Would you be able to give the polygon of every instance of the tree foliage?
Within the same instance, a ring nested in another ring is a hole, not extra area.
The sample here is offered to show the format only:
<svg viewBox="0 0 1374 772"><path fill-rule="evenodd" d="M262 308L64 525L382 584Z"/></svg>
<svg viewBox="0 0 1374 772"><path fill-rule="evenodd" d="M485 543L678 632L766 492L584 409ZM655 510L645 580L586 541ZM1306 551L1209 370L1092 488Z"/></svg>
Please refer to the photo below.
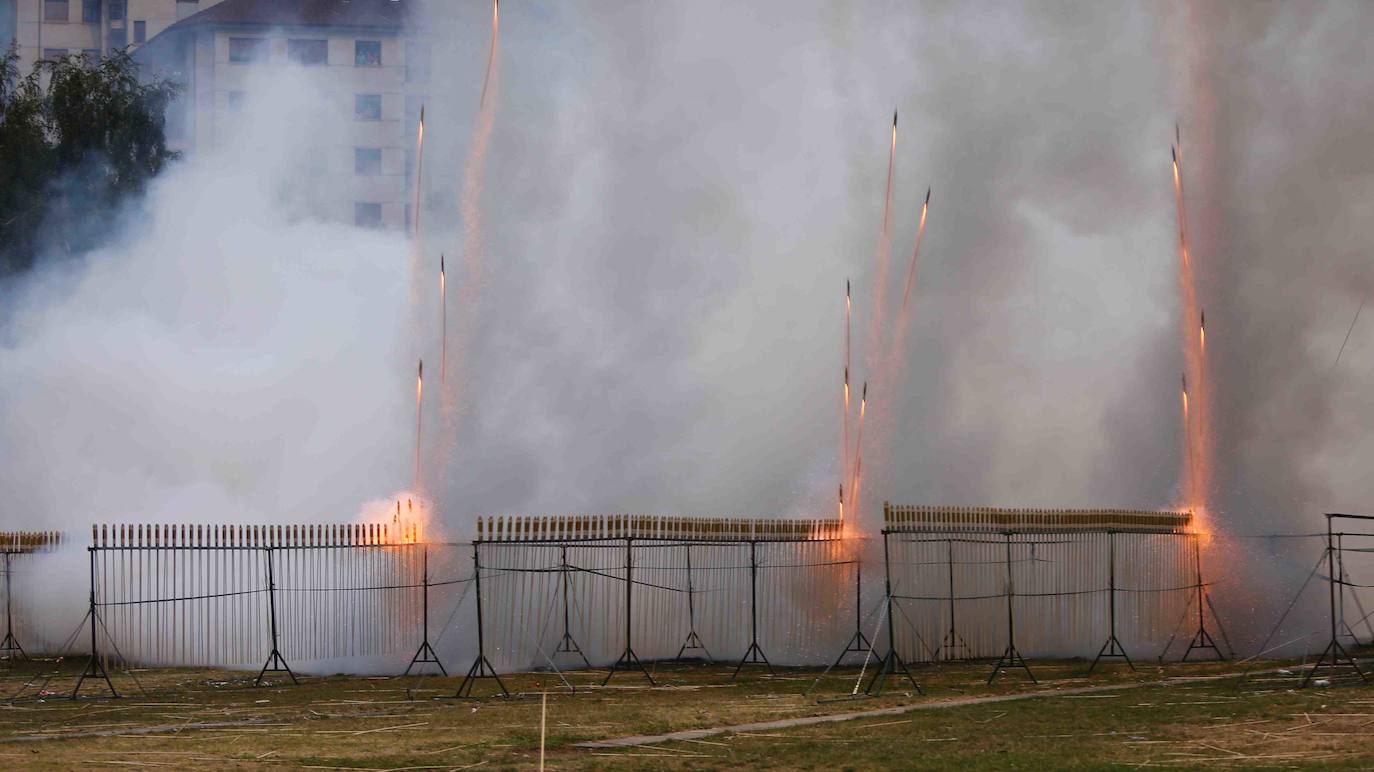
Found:
<svg viewBox="0 0 1374 772"><path fill-rule="evenodd" d="M29 269L42 254L73 254L91 248L112 231L119 201L142 190L177 154L166 147L165 109L180 87L162 78L144 83L138 76L138 65L123 51L99 58L83 54L38 61L26 76L19 72L17 47L12 46L0 61L0 276Z"/></svg>

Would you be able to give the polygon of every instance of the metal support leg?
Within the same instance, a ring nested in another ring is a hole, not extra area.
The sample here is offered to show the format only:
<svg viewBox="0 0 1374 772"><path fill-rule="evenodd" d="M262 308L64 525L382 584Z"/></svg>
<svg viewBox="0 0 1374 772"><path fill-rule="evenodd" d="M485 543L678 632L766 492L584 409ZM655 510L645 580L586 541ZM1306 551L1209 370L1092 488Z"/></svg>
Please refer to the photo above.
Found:
<svg viewBox="0 0 1374 772"><path fill-rule="evenodd" d="M743 656L740 660L731 678L735 679L746 664L761 664L767 667L770 674L776 674L759 644L757 634L757 583L758 565L756 555L756 541L749 541L750 546L751 610L751 641Z"/></svg>
<svg viewBox="0 0 1374 772"><path fill-rule="evenodd" d="M1030 669L1027 662L1015 645L1014 602L1015 597L1011 558L1011 534L1009 531L1006 535L1006 561L1008 641L1007 647L999 658L986 682L990 685L1000 673L1003 668L1019 668L1023 669L1032 682L1038 684L1038 681Z"/></svg>
<svg viewBox="0 0 1374 772"><path fill-rule="evenodd" d="M1109 553L1109 636L1090 666L1088 671L1090 675L1102 659L1115 658L1123 659L1131 670L1136 670L1116 634L1116 598L1117 594L1115 578L1115 568L1114 531L1108 531Z"/></svg>
<svg viewBox="0 0 1374 772"><path fill-rule="evenodd" d="M479 650L478 655L462 681L455 696L459 698L471 698L476 679L491 678L495 680L503 696L509 696L509 692L495 670L485 656L484 641L483 612L479 547L480 542L473 542L473 563L476 600Z"/></svg>
<svg viewBox="0 0 1374 772"><path fill-rule="evenodd" d="M442 675L447 676L447 672L428 639L429 601L428 544L423 544L422 551L422 642L403 675L408 676L414 668L428 664L436 665Z"/></svg>
<svg viewBox="0 0 1374 772"><path fill-rule="evenodd" d="M264 678L268 672L285 672L290 678L293 684L299 685L298 681L286 662L279 649L279 643L275 597L275 577L273 563L273 549L269 546L265 551L268 573L268 582L269 614L271 641L271 650L267 659L255 682L255 686L261 686Z"/></svg>
<svg viewBox="0 0 1374 772"><path fill-rule="evenodd" d="M603 682L603 686L607 684L618 670L639 670L649 682L651 686L657 686L652 677L635 653L632 646L632 604L633 587L632 568L632 539L626 538L625 565L625 649L614 664Z"/></svg>

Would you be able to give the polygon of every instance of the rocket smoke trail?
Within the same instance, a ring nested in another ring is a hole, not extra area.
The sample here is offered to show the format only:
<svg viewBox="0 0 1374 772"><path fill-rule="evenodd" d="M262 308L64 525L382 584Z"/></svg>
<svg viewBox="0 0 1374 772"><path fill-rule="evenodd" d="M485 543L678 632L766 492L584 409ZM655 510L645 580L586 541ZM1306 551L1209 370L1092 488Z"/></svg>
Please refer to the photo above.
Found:
<svg viewBox="0 0 1374 772"><path fill-rule="evenodd" d="M491 79L496 53L498 38L500 16L499 9L499 0L494 0L492 22L492 37L489 49L489 56L486 67L481 95L479 102L479 109L485 107L488 89Z"/></svg>
<svg viewBox="0 0 1374 772"><path fill-rule="evenodd" d="M1185 428L1188 453L1184 475L1188 482L1183 488L1190 500L1186 506L1196 514L1198 527L1209 530L1205 517L1210 510L1208 499L1212 489L1210 478L1212 466L1208 420L1209 400L1205 375L1205 317L1198 301L1194 265L1187 238L1187 217L1182 179L1180 131L1176 125L1176 142L1171 148L1172 167L1177 215L1179 262L1178 278L1183 316L1183 349L1185 361ZM1186 374L1189 370L1195 375L1193 392L1189 394L1186 388Z"/></svg>
<svg viewBox="0 0 1374 772"><path fill-rule="evenodd" d="M916 238L905 286L903 302L898 314L890 350L884 360L886 380L882 388L875 396L887 397L878 405L887 415L894 409L896 396L901 390L901 380L905 370L905 341L909 325L911 293L915 282L918 260L925 231L931 192L929 187L921 211Z"/></svg>
<svg viewBox="0 0 1374 772"><path fill-rule="evenodd" d="M863 432L865 421L868 385L865 380L862 388L860 412L855 447L855 456L854 471L850 483L851 498L850 511L858 515L862 457L862 446Z"/></svg>
<svg viewBox="0 0 1374 772"><path fill-rule="evenodd" d="M471 338L477 303L483 286L484 235L481 202L485 178L485 166L492 133L500 77L499 44L499 1L493 4L492 35L487 67L473 135L466 159L460 196L460 215L463 227L463 273L459 299L458 337L455 343L455 366L460 373L467 340ZM441 446L431 462L442 467L447 465L456 450L461 416L461 376L446 382L440 404L442 417Z"/></svg>
<svg viewBox="0 0 1374 772"><path fill-rule="evenodd" d="M887 177L886 181L882 223L877 253L877 272L869 331L865 344L868 348L866 364L875 381L875 390L880 390L887 379L885 373L884 340L887 282L891 253L891 209L893 193L898 115L894 110L891 132ZM854 517L860 517L861 513L857 506L858 492L856 479L851 481L851 504L850 511ZM860 437L862 433L863 400L861 401ZM858 453L856 444L856 470L858 465Z"/></svg>
<svg viewBox="0 0 1374 772"><path fill-rule="evenodd" d="M924 235L931 193L931 189L929 187L922 207L914 249L905 286L900 319L905 320L916 273L917 263Z"/></svg>
<svg viewBox="0 0 1374 772"><path fill-rule="evenodd" d="M842 521L844 508L843 489L843 480L848 471L850 398L849 387L851 344L851 326L852 304L850 289L850 282L846 278L845 311L845 343L844 352L842 422L843 429L841 459L840 510Z"/></svg>
<svg viewBox="0 0 1374 772"><path fill-rule="evenodd" d="M874 293L874 302L868 344L870 348L869 364L870 368L875 368L882 350L881 344L887 292L886 285L891 253L891 228L890 213L893 196L893 181L897 132L897 113L894 111L883 213L882 225L878 247L878 270Z"/></svg>
<svg viewBox="0 0 1374 772"><path fill-rule="evenodd" d="M421 429L423 394L423 359L418 362L416 390L416 421L414 489L418 491L420 487L421 465Z"/></svg>
<svg viewBox="0 0 1374 772"><path fill-rule="evenodd" d="M444 256L441 252L440 271L440 304L441 326L441 385L446 381L447 337L446 278Z"/></svg>
<svg viewBox="0 0 1374 772"><path fill-rule="evenodd" d="M424 105L420 109L417 143L417 150L415 180L415 195L413 209L413 232L418 239L420 233L422 194L422 175L424 151Z"/></svg>

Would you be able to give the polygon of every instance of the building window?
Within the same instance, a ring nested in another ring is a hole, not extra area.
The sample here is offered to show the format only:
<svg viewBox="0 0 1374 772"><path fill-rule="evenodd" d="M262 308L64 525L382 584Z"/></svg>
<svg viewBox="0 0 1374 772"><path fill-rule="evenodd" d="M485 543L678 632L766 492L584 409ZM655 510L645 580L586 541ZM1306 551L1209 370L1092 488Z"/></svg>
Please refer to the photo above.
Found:
<svg viewBox="0 0 1374 772"><path fill-rule="evenodd" d="M355 174L362 176L375 176L381 174L381 161L382 153L380 148L355 148Z"/></svg>
<svg viewBox="0 0 1374 772"><path fill-rule="evenodd" d="M381 203L371 203L357 202L355 205L355 224L360 227L379 228L382 224Z"/></svg>
<svg viewBox="0 0 1374 772"><path fill-rule="evenodd" d="M289 39L287 45L287 57L290 62L303 65L322 65L327 63L327 39Z"/></svg>
<svg viewBox="0 0 1374 772"><path fill-rule="evenodd" d="M405 81L412 83L428 83L430 76L430 47L428 43L420 41L407 41L406 46L406 62Z"/></svg>
<svg viewBox="0 0 1374 772"><path fill-rule="evenodd" d="M244 102L245 96L244 92L238 91L232 91L227 93L227 105L229 114L239 114L242 110Z"/></svg>
<svg viewBox="0 0 1374 772"><path fill-rule="evenodd" d="M55 22L64 23L69 20L69 5L67 0L44 0L44 15L43 20L46 22Z"/></svg>
<svg viewBox="0 0 1374 772"><path fill-rule="evenodd" d="M56 60L66 56L68 50L60 48L43 48L43 58L49 60Z"/></svg>
<svg viewBox="0 0 1374 772"><path fill-rule="evenodd" d="M268 40L263 38L229 37L229 62L234 63L254 63L267 61L268 55Z"/></svg>
<svg viewBox="0 0 1374 772"><path fill-rule="evenodd" d="M101 0L83 0L82 7L82 21L86 23L97 23L101 21Z"/></svg>
<svg viewBox="0 0 1374 772"><path fill-rule="evenodd" d="M122 21L126 19L127 13L127 0L110 0L109 7L109 17L111 21Z"/></svg>
<svg viewBox="0 0 1374 772"><path fill-rule="evenodd" d="M377 40L356 40L355 45L355 66L366 67L377 67L382 65L381 42Z"/></svg>
<svg viewBox="0 0 1374 772"><path fill-rule="evenodd" d="M99 65L100 53L98 49L88 48L90 49L82 49L81 53L86 58L88 66L93 67Z"/></svg>
<svg viewBox="0 0 1374 772"><path fill-rule="evenodd" d="M137 44L141 44L146 42L146 21L134 21L134 42Z"/></svg>
<svg viewBox="0 0 1374 772"><path fill-rule="evenodd" d="M355 98L355 119L361 121L380 121L382 117L382 96L375 94L357 94Z"/></svg>
<svg viewBox="0 0 1374 772"><path fill-rule="evenodd" d="M127 44L127 30L122 28L111 28L108 33L109 47L110 51L119 51L125 48Z"/></svg>

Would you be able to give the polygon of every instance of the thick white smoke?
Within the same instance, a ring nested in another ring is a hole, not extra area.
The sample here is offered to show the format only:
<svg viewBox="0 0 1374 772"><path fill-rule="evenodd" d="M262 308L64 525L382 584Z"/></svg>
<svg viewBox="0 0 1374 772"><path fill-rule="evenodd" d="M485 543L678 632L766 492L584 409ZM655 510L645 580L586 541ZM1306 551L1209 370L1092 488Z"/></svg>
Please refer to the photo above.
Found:
<svg viewBox="0 0 1374 772"><path fill-rule="evenodd" d="M1218 442L1225 527L1235 532L1313 530L1321 508L1361 501L1359 416L1367 415L1368 340L1357 327L1337 376L1311 374L1327 367L1363 291L1360 210L1368 177L1359 148L1372 123L1366 82L1348 69L1366 47L1360 6L1169 17L1152 4L987 10L986 6L690 3L625 7L508 4L503 10L499 84L483 191L483 269L448 377L463 418L439 437L438 399L427 410L427 487L453 537L467 537L476 513L632 512L830 516L838 474L842 293L846 275L855 278L856 334L868 329L891 109L900 109L892 276L903 276L925 186L934 186L901 397L887 424L888 444L865 449L865 523L875 524L882 502L1167 508L1179 501L1178 309L1168 144L1180 119L1193 167L1219 164L1208 181L1191 180L1196 255L1205 264L1202 297L1216 326ZM46 268L7 303L0 370L0 477L5 525L79 528L94 520L271 522L345 519L411 481L414 356L437 360L437 252L449 255L451 300L467 286L460 193L490 36L490 7L437 5L414 26L437 41L424 173L434 182L415 308L404 238L310 219L317 197L301 167L336 131L328 88L294 71L257 86L242 124L220 149L175 167L123 221L118 240L79 263ZM1194 91L1179 36L1215 28L1213 92ZM1286 584L1246 617L1259 626L1281 606Z"/></svg>
<svg viewBox="0 0 1374 772"><path fill-rule="evenodd" d="M20 289L8 314L0 376L5 395L0 405L0 486L5 492L5 528L69 528L80 538L92 522L282 523L350 520L365 500L387 496L408 481L409 456L403 427L411 392L394 359L404 304L406 242L399 234L360 229L317 218L321 180L310 173L319 149L342 158L346 150L334 104L305 71L286 71L256 83L233 134L164 174L143 200L111 216L118 224L109 244L74 263L49 263Z"/></svg>

